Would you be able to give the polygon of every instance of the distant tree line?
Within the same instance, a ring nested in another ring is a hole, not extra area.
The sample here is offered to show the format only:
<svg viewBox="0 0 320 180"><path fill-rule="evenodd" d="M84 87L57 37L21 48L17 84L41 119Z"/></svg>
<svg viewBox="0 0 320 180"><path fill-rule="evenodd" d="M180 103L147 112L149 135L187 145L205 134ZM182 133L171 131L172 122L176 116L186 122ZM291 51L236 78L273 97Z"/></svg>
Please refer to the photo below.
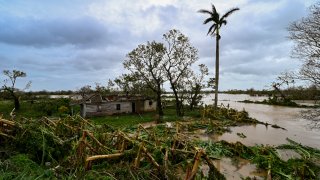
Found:
<svg viewBox="0 0 320 180"><path fill-rule="evenodd" d="M314 85L313 85L305 87L303 86L292 86L284 88L281 89L282 93L288 98L292 100L320 100L320 92L318 88ZM278 94L278 92L273 89L270 89L256 90L253 88L249 88L251 89L241 90L233 89L231 90L221 91L221 93L232 94L247 94L251 96L268 96L270 97L276 94Z"/></svg>

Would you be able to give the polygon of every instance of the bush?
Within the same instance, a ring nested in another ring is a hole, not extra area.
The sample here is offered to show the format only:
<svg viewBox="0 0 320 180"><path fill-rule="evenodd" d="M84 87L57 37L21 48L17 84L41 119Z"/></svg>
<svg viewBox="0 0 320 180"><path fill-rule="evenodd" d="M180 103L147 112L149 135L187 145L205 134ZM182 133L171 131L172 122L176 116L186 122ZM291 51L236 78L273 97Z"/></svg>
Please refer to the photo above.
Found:
<svg viewBox="0 0 320 180"><path fill-rule="evenodd" d="M29 158L26 154L20 154L13 156L10 158L1 162L0 160L0 179L6 180L7 179L35 179L39 178L44 179L52 179L53 177L53 172L50 170L45 170L40 166Z"/></svg>

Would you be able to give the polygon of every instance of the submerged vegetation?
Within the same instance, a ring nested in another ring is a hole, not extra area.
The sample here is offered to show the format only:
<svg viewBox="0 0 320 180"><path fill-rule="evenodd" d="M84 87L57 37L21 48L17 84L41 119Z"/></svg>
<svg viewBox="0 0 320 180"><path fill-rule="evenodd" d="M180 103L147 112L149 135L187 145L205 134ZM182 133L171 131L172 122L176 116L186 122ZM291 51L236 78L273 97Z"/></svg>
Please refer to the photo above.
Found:
<svg viewBox="0 0 320 180"><path fill-rule="evenodd" d="M263 104L270 105L285 106L289 107L306 108L317 108L320 106L318 105L312 105L314 106L308 105L302 105L298 104L295 102L291 100L286 100L282 101L271 99L267 99L269 100L257 101L253 101L249 100L239 101L238 102L246 103Z"/></svg>
<svg viewBox="0 0 320 180"><path fill-rule="evenodd" d="M102 123L97 124L93 121L84 119L79 116L68 116L61 118L48 118L44 117L39 119L19 118L12 120L0 118L0 138L2 143L0 161L0 179L24 178L33 179L57 179L77 179L81 178L90 179L102 178L119 179L131 177L135 179L175 179L184 178L191 179L195 178L210 179L219 177L223 179L224 177L214 165L214 161L226 157L234 159L239 158L247 159L252 163L256 164L258 168L267 172L265 176L270 176L276 179L281 179L291 177L298 177L302 179L313 179L319 176L319 167L320 151L312 148L303 146L289 139L289 144L277 147L269 146L258 146L248 147L240 143L230 143L223 141L213 142L200 140L193 135L196 130L203 129L210 133L222 133L230 126L261 123L255 119L250 118L245 111L238 111L228 108L215 108L208 106L200 110L201 117L149 126L140 125L118 128ZM276 150L288 149L296 151L300 156L287 161L282 160ZM202 166L209 166L209 172L203 171Z"/></svg>

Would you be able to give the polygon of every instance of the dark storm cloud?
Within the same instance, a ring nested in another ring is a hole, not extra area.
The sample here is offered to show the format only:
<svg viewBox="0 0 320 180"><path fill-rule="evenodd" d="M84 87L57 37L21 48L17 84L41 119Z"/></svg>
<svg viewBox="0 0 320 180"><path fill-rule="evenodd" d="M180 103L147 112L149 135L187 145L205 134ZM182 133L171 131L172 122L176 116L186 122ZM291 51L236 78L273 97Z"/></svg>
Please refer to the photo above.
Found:
<svg viewBox="0 0 320 180"><path fill-rule="evenodd" d="M81 47L94 46L98 46L104 44L115 43L116 40L114 38L117 34L109 31L102 23L93 18L87 17L83 17L71 19L65 18L45 19L10 17L6 16L0 20L0 43L4 43L13 45L17 45L39 47L61 46L66 45L73 45Z"/></svg>

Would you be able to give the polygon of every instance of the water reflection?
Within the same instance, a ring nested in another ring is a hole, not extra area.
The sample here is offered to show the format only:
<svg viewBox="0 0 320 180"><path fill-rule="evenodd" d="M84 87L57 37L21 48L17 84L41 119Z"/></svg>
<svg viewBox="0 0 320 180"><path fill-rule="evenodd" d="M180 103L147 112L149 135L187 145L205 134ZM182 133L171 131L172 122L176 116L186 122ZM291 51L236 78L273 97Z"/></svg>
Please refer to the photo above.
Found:
<svg viewBox="0 0 320 180"><path fill-rule="evenodd" d="M255 104L241 103L236 101L250 100L253 101L261 101L268 98L264 96L260 97L254 97L247 95L241 95L219 94L219 104L230 105L230 107L240 110L244 109L249 112L250 116L259 120L260 121L267 122L271 124L276 124L287 129L288 130L276 129L271 127L267 127L263 125L235 127L231 128L232 132L230 133L226 133L221 136L212 135L208 138L215 140L225 140L230 142L234 142L239 141L246 145L265 144L274 145L278 145L286 143L286 137L305 145L313 147L320 148L320 131L308 128L308 121L301 118L300 113L302 109L300 108L295 108L279 106L275 106L259 104ZM203 98L204 104L213 104L214 94L209 94ZM248 137L245 138L240 138L236 133L242 133Z"/></svg>

